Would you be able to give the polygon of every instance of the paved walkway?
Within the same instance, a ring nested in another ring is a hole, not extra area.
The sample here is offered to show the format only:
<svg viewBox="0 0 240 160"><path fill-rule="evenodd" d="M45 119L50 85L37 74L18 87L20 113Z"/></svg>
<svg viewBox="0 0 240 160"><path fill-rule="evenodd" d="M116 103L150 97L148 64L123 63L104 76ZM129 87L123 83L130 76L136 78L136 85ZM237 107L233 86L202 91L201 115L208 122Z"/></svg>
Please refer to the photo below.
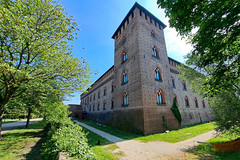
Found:
<svg viewBox="0 0 240 160"><path fill-rule="evenodd" d="M111 142L116 143L116 145L120 148L116 149L119 152L121 152L125 154L119 158L122 160L140 160L138 159L145 160L166 160L189 159L193 159L195 158L185 157L190 153L186 153L187 150L195 146L199 145L198 141L203 142L204 142L216 136L215 131L210 131L187 140L181 142L175 143L171 143L159 141L153 142L144 143L140 141L136 140L124 140L89 126L76 120L73 121L79 124L83 127L88 129L97 134L107 139ZM190 155L193 156L195 155Z"/></svg>
<svg viewBox="0 0 240 160"><path fill-rule="evenodd" d="M6 133L6 131L14 129L25 126L26 125L26 121L17 121L19 122L14 122L6 123L2 124L2 128L1 126L2 132L0 133ZM35 119L31 119L29 123L29 124L33 123L37 121L40 121L44 118L39 118Z"/></svg>
<svg viewBox="0 0 240 160"><path fill-rule="evenodd" d="M115 136L111 135L107 133L94 128L87 125L76 120L72 120L77 123L81 126L97 134L113 143L120 142L124 141L124 140Z"/></svg>

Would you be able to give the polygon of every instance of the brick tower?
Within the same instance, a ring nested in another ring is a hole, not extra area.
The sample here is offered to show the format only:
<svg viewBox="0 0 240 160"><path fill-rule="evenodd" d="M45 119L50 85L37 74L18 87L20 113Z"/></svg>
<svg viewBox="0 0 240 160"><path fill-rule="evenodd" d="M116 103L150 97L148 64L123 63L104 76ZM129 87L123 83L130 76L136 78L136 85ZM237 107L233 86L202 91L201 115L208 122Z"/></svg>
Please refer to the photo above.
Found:
<svg viewBox="0 0 240 160"><path fill-rule="evenodd" d="M169 62L166 50L166 47L163 30L166 26L158 19L144 8L137 3L135 3L112 37L115 41L114 66L114 90L113 94L114 106L112 121L112 125L117 128L124 130L135 132L146 135L154 133L162 132L167 129L175 129L179 127L179 124L173 115L170 110L173 100L173 90L171 82L171 78Z"/></svg>

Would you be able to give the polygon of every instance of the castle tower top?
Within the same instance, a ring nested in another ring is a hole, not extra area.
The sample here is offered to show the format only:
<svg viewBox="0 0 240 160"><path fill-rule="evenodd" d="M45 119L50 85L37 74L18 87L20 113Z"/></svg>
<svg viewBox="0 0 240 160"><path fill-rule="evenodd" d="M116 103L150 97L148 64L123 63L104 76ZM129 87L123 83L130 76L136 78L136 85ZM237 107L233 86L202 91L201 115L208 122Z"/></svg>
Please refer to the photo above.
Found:
<svg viewBox="0 0 240 160"><path fill-rule="evenodd" d="M142 12L146 15L150 17L150 19L154 20L157 24L158 22L159 29L161 26L161 29L163 29L167 26L164 23L157 18L151 13L139 4L136 1L135 3L128 13L127 14L117 29L114 33L112 37L114 39L116 39L117 36L123 27L124 30L126 22L126 20L128 25L129 17L131 16L133 17L134 16L134 12L135 8L138 8L140 11L140 15Z"/></svg>

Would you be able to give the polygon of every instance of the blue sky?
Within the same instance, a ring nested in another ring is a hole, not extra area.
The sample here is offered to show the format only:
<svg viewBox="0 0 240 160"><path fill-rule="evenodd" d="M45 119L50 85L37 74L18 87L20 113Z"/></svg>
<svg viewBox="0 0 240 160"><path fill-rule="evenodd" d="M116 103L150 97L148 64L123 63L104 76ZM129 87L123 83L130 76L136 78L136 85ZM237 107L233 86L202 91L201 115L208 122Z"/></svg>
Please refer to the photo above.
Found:
<svg viewBox="0 0 240 160"><path fill-rule="evenodd" d="M106 0L102 1L96 0L61 0L60 2L64 7L69 14L69 15L73 15L80 29L77 39L70 43L73 45L73 53L75 57L81 57L85 58L88 62L91 69L97 71L97 74L92 77L91 81L93 82L96 80L112 66L114 62L114 41L111 37L126 15L131 8L135 4L136 0ZM156 4L157 0L138 0L137 2L149 11L164 23L167 25L164 31L167 48L168 56L176 60L184 63L184 59L183 56L187 54L191 50L191 46L186 44L185 40L181 40L181 39L173 28L169 28L168 20L165 16L164 10L160 9ZM80 104L80 93L75 93L73 97L68 97L69 101L63 102L66 104Z"/></svg>

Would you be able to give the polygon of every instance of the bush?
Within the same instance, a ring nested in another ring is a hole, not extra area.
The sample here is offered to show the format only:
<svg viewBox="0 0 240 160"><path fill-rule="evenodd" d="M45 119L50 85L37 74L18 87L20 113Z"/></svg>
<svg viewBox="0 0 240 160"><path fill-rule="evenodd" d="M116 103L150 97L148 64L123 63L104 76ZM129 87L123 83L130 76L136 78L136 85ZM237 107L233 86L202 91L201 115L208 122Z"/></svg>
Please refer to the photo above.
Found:
<svg viewBox="0 0 240 160"><path fill-rule="evenodd" d="M88 145L86 136L79 125L73 123L68 116L67 106L60 103L54 103L48 107L45 118L48 125L46 126L48 131L48 136L43 148L43 154L46 160L47 159L56 159L58 152L64 152L68 153L69 156L74 157L81 159L88 160L94 159L93 153L92 153L90 148Z"/></svg>
<svg viewBox="0 0 240 160"><path fill-rule="evenodd" d="M181 126L182 118L182 117L178 107L178 105L175 98L173 100L173 104L171 108L171 110L174 116L175 116Z"/></svg>

